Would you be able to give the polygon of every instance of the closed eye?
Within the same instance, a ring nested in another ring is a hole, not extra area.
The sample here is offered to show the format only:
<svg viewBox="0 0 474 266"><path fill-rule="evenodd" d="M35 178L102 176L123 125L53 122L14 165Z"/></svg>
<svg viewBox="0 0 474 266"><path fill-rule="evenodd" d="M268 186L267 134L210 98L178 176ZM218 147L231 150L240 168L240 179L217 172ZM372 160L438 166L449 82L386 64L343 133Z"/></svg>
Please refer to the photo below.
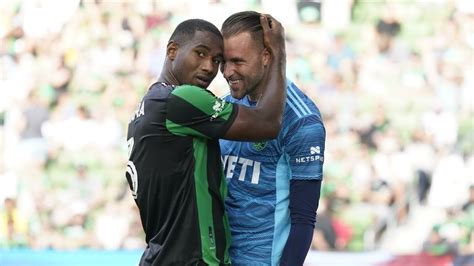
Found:
<svg viewBox="0 0 474 266"><path fill-rule="evenodd" d="M243 59L237 58L233 58L235 59L228 60L234 64L241 64L245 62Z"/></svg>

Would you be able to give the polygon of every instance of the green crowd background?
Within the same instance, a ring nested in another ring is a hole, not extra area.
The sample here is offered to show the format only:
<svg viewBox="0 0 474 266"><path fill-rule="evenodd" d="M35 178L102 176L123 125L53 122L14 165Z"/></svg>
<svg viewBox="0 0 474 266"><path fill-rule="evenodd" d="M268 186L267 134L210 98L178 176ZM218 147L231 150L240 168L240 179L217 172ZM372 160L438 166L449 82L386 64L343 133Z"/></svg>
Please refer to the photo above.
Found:
<svg viewBox="0 0 474 266"><path fill-rule="evenodd" d="M287 74L320 106L327 132L323 190L311 249L321 251L369 251L382 250L397 254L427 253L437 255L460 255L474 253L474 96L474 2L467 0L395 0L281 1L257 0L235 1L225 0L157 1L6 0L0 4L0 248L16 248L70 250L88 248L112 250L144 248L144 236L136 207L125 179L126 159L126 126L139 100L160 72L164 60L166 43L172 30L181 21L190 18L203 18L215 23L218 28L226 17L235 12L249 9L271 14L284 24L287 36ZM227 85L219 72L210 89L218 96L226 93Z"/></svg>

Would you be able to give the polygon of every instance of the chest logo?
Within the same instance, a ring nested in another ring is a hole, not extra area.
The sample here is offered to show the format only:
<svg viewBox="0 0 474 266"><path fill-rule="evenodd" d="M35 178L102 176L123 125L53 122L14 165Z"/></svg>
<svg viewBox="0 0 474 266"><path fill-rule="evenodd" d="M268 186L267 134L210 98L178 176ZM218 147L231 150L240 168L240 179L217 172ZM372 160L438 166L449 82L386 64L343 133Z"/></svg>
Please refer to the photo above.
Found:
<svg viewBox="0 0 474 266"><path fill-rule="evenodd" d="M267 143L265 141L263 142L254 142L252 143L252 147L257 151L261 151L266 147Z"/></svg>
<svg viewBox="0 0 474 266"><path fill-rule="evenodd" d="M214 119L218 117L219 115L223 110L225 105L225 101L223 101L219 99L217 99L214 104L212 108L213 108L214 112L214 113L211 117L211 119Z"/></svg>

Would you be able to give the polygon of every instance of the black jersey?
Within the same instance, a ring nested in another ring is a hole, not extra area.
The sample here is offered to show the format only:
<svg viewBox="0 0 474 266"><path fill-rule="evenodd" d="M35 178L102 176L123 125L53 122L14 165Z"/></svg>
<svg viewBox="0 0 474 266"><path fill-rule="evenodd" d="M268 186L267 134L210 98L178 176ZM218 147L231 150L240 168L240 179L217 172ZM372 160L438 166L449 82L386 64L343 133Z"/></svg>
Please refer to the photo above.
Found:
<svg viewBox="0 0 474 266"><path fill-rule="evenodd" d="M136 202L139 208L141 220L146 236L147 247L141 259L140 265L200 265L205 263L210 265L229 264L228 248L230 244L230 234L227 217L224 208L224 200L227 190L222 167L218 139L224 135L236 117L238 106L215 97L210 91L195 86L185 85L176 87L160 83L154 83L140 103L128 127L128 135L129 159L126 176Z"/></svg>

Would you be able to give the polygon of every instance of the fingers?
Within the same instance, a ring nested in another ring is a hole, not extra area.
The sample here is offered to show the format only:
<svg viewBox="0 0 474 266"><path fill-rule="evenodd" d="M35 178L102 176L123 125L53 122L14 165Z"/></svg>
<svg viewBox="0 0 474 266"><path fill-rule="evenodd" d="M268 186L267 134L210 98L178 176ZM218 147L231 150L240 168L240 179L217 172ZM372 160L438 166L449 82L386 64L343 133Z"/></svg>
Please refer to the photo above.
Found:
<svg viewBox="0 0 474 266"><path fill-rule="evenodd" d="M261 14L260 18L260 22L264 32L267 31L267 32L271 30L277 32L282 31L280 32L284 32L284 31L283 27L279 21L274 18L269 14Z"/></svg>
<svg viewBox="0 0 474 266"><path fill-rule="evenodd" d="M277 25L278 21L275 19L269 14L265 14L265 15L267 19L268 24L270 28L275 28L275 25Z"/></svg>
<svg viewBox="0 0 474 266"><path fill-rule="evenodd" d="M273 53L283 47L284 49L284 29L279 21L275 19L269 14L260 14L260 21L263 31L263 43L270 53Z"/></svg>
<svg viewBox="0 0 474 266"><path fill-rule="evenodd" d="M270 28L270 26L267 15L263 14L261 14L260 18L260 22L262 27L264 31L268 31Z"/></svg>
<svg viewBox="0 0 474 266"><path fill-rule="evenodd" d="M273 18L270 14L261 14L260 19L261 24L264 29L268 29L275 28L275 25L278 25L279 22Z"/></svg>

